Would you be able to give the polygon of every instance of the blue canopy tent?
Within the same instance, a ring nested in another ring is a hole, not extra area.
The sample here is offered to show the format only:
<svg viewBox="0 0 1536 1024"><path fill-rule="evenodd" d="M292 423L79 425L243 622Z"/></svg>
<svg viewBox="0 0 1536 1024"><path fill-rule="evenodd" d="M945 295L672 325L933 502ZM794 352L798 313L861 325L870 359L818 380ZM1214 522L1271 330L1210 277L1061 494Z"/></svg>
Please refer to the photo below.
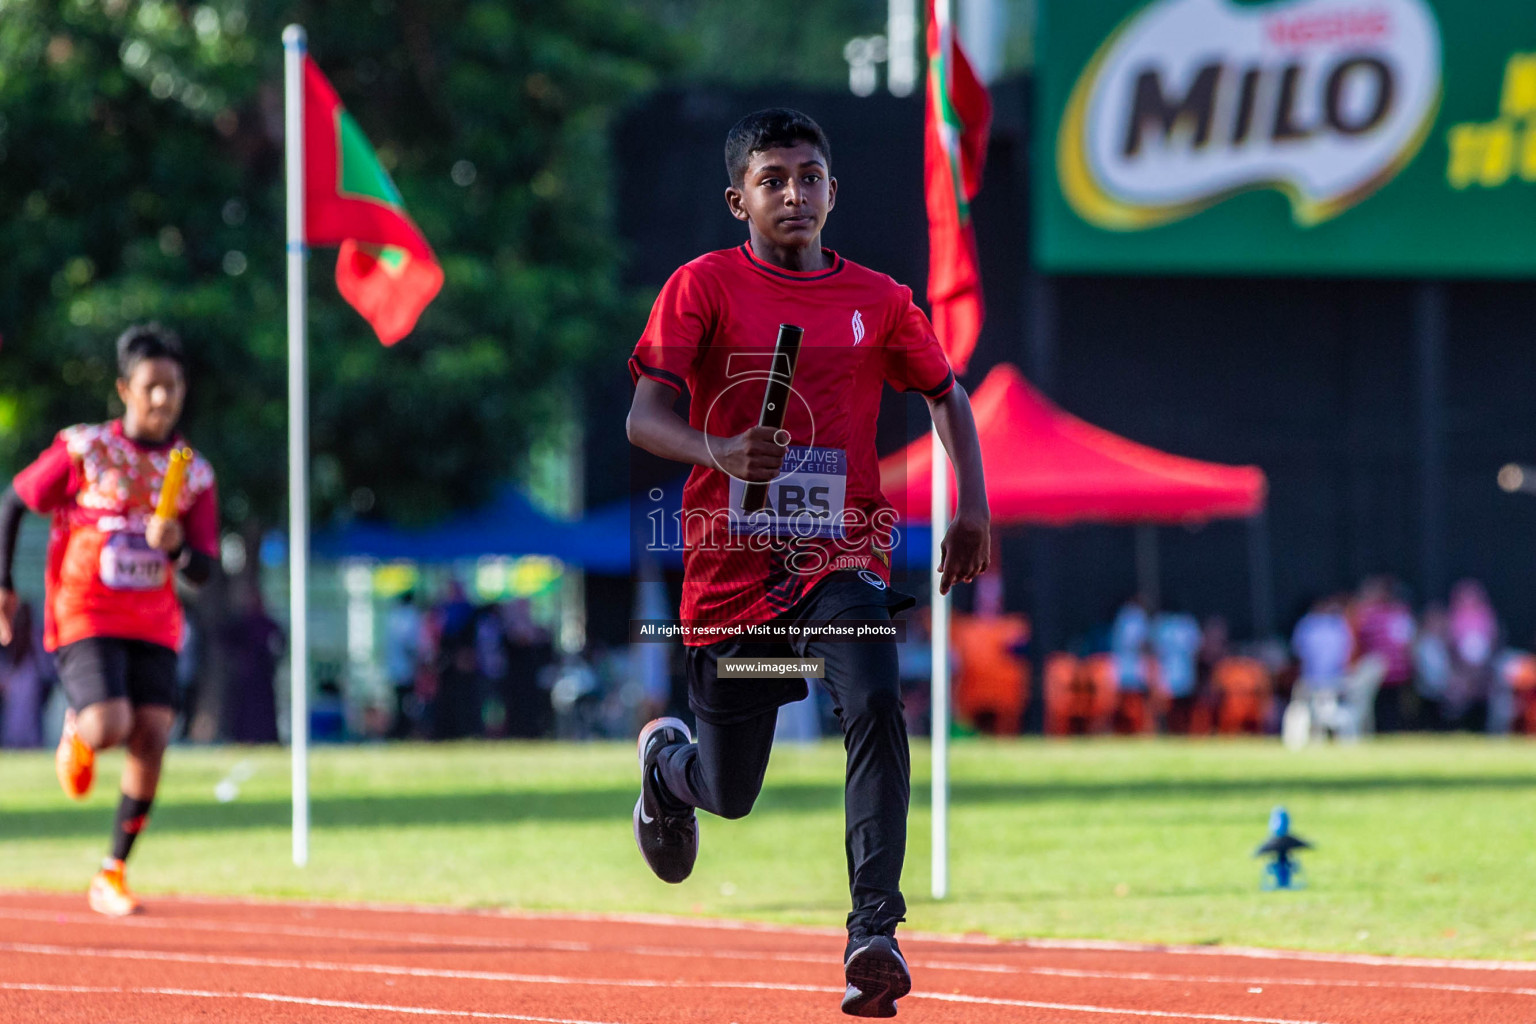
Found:
<svg viewBox="0 0 1536 1024"><path fill-rule="evenodd" d="M541 512L516 487L505 487L490 504L425 528L410 529L362 521L316 533L312 539L313 556L324 559L365 558L441 563L485 557L538 555L555 558L595 575L622 576L639 572L647 561L661 571L682 569L682 544L679 536L684 476L645 490L588 511L581 519L566 522ZM925 571L928 563L929 531L925 524L907 524L900 528L892 561L897 570Z"/></svg>
<svg viewBox="0 0 1536 1024"><path fill-rule="evenodd" d="M544 555L579 565L579 541L570 524L541 513L520 491L507 486L487 505L429 527L410 529L369 522L357 522L316 533L310 541L315 558L348 558L407 559L424 562L445 562L491 556Z"/></svg>
<svg viewBox="0 0 1536 1024"><path fill-rule="evenodd" d="M649 562L651 567L662 570L680 570L682 566L682 545L678 535L683 488L687 477L678 477L668 482L613 501L590 511L574 525L582 532L584 546L592 559L587 571L607 575L627 575Z"/></svg>

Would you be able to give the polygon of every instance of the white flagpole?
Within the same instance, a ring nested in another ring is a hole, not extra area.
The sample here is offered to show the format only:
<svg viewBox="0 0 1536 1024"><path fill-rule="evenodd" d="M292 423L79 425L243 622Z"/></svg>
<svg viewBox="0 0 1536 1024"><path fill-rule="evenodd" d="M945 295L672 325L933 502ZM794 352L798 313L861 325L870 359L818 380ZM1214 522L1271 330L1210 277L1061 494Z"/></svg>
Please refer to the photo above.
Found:
<svg viewBox="0 0 1536 1024"><path fill-rule="evenodd" d="M293 862L300 867L307 865L309 838L309 803L307 766L309 645L307 623L309 515L307 384L307 312L304 184L303 62L308 41L303 27L290 25L283 32L285 59L285 152L286 158L289 381L289 460L290 650Z"/></svg>
<svg viewBox="0 0 1536 1024"><path fill-rule="evenodd" d="M943 447L935 425L931 432L932 451L931 550L931 618L932 626L931 649L932 827L932 894L935 899L945 899L948 889L948 751L950 704L949 639L949 598L941 593L938 569L942 555L941 546L949 516L948 476Z"/></svg>

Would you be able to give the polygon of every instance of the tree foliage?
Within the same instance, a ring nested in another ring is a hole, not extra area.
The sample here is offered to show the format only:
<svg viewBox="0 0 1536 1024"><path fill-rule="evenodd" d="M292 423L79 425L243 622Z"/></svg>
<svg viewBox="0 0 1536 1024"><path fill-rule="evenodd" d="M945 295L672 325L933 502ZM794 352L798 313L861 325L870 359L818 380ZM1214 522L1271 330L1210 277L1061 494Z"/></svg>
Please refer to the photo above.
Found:
<svg viewBox="0 0 1536 1024"><path fill-rule="evenodd" d="M676 34L683 57L677 73L683 79L740 86L764 84L793 83L798 86L845 90L848 86L848 66L842 51L851 38L885 33L889 0L828 0L791 7L769 3L743 3L738 0L637 0L636 4ZM915 13L923 0L912 0Z"/></svg>
<svg viewBox="0 0 1536 1024"><path fill-rule="evenodd" d="M567 407L567 389L593 357L612 362L629 341L609 199L609 119L674 60L668 35L626 5L586 0L345 0L286 5L252 0L0 0L0 304L0 469L18 469L64 424L111 415L112 339L124 325L153 317L182 331L193 362L187 433L215 461L230 522L277 519L286 497L286 347L282 165L281 29L290 19L307 25L311 51L373 143L445 267L445 286L411 337L387 351L335 293L330 252L311 260L311 416L316 504L320 517L366 512L411 523L484 499L496 483L517 473L531 441Z"/></svg>
<svg viewBox="0 0 1536 1024"><path fill-rule="evenodd" d="M849 67L843 50L852 38L886 34L891 6L889 0L824 0L791 8L774 3L743 3L738 0L630 0L676 35L681 56L671 76L687 82L744 86L792 83L799 87L843 91L849 87ZM1033 63L1033 40L1037 0L981 0L996 8L994 24L1002 25L1002 71L1008 74L1024 71ZM917 20L915 46L919 54L925 51L926 0L904 0ZM963 22L973 0L954 0L953 11ZM882 67L879 80L884 84L885 72Z"/></svg>

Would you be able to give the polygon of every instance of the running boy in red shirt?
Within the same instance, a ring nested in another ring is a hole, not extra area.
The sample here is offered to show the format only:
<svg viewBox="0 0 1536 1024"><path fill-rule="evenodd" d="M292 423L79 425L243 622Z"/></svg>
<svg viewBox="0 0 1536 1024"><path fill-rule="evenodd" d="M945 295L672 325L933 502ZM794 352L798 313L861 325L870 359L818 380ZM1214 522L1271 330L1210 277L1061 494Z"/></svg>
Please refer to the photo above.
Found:
<svg viewBox="0 0 1536 1024"><path fill-rule="evenodd" d="M748 115L726 137L727 206L749 233L743 246L700 256L675 272L662 290L629 365L636 386L627 426L631 442L661 457L694 465L683 497L684 584L682 610L690 704L699 725L697 743L681 719L658 718L639 733L642 791L633 814L634 837L647 863L662 880L680 883L692 870L698 847L696 807L730 819L748 814L764 782L779 706L807 695L805 679L730 678L721 658L820 657L847 748L845 843L853 907L847 921L844 1011L855 1016L890 1017L912 981L893 934L906 909L899 885L905 850L910 775L894 640L841 642L826 634L841 622L885 622L913 600L890 589L888 551L896 516L879 489L875 431L883 383L923 393L958 478L958 511L945 536L940 587L973 579L989 565L989 520L975 420L928 321L904 287L821 246L821 230L837 194L826 136L815 122L797 110L771 109ZM782 432L757 425L780 323L805 328ZM767 513L741 515L745 484L771 481ZM687 421L673 409L685 386L691 396Z"/></svg>
<svg viewBox="0 0 1536 1024"><path fill-rule="evenodd" d="M70 704L55 761L60 783L70 798L85 799L94 781L94 752L122 744L128 748L109 856L89 888L89 906L108 916L125 916L141 909L125 882L124 863L151 807L175 714L177 651L182 640L183 614L174 589L173 569L195 585L208 579L218 547L218 512L213 471L203 457L192 453L172 515L161 517L156 508L173 452L185 450L176 428L186 393L186 363L178 338L155 325L130 328L117 340L118 395L126 409L121 420L66 428L40 457L18 475L0 499L0 643L9 643L18 602L11 570L20 523L25 509L53 516L45 579L45 647L55 653L60 680Z"/></svg>

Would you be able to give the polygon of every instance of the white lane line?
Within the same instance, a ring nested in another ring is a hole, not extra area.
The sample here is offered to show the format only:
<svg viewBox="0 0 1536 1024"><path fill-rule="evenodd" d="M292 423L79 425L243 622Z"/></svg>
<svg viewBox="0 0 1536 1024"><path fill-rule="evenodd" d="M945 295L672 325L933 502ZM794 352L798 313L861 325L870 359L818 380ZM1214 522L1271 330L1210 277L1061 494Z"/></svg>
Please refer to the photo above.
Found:
<svg viewBox="0 0 1536 1024"><path fill-rule="evenodd" d="M657 913L616 913L569 911L544 911L510 908L476 908L421 904L356 901L290 900L274 898L230 897L192 894L166 893L156 903L277 909L293 908L309 910L361 912L439 917L459 916L484 920L515 920L560 921L593 924L638 924L697 929L769 933L796 936L823 936L846 939L846 931L835 927L785 924L716 918L699 918ZM955 943L991 945L1002 941L990 937L947 935L940 933L921 933L925 939ZM40 890L12 890L0 888L0 897L56 897L59 893ZM920 933L909 932L914 938Z"/></svg>
<svg viewBox="0 0 1536 1024"><path fill-rule="evenodd" d="M826 963L829 957L767 951L740 951L648 946L631 947L576 941L548 940L527 941L488 936L481 937L432 933L404 933L271 924L267 925L180 918L170 919L136 916L112 921L110 926L178 932L189 931L327 939L342 939L381 944L403 944L530 952L562 952L618 954L681 959L704 958L758 960L809 963ZM58 924L81 924L100 926L104 923L98 915L0 909L0 918Z"/></svg>
<svg viewBox="0 0 1536 1024"><path fill-rule="evenodd" d="M259 992L221 992L189 989L154 987L99 987L0 982L0 990L89 995L152 995L212 999L237 999L318 1007L362 1010L409 1015L537 1022L541 1024L609 1024L604 1022L502 1013L430 1008L301 997Z"/></svg>
<svg viewBox="0 0 1536 1024"><path fill-rule="evenodd" d="M113 920L109 926L175 931L205 931L225 933L434 945L493 948L524 951L583 952L612 948L574 941L548 940L529 942L489 936L481 937L432 933L401 933L274 924L254 924L185 918L164 918L136 916ZM0 910L0 919L27 920L55 924L86 924L100 927L106 924L99 915L75 914L42 911ZM693 955L690 950L680 955Z"/></svg>
<svg viewBox="0 0 1536 1024"><path fill-rule="evenodd" d="M524 952L562 952L619 954L684 959L705 957L723 959L778 960L786 962L825 963L829 957L766 951L738 951L675 947L642 946L630 947L570 940L520 940L489 936L471 936L442 933L415 933L273 924L256 924L197 919L136 916L112 920L108 926L178 932L188 931L326 939L343 939L385 944L439 945ZM107 924L99 915L0 909L0 918L60 925L80 924L99 926Z"/></svg>
<svg viewBox="0 0 1536 1024"><path fill-rule="evenodd" d="M1147 953L1186 956L1221 957L1368 966L1527 973L1536 974L1536 961L1421 958L1232 946L1182 945L1083 939L1011 939L904 930L903 941L989 949ZM672 915L468 908L412 904L288 900L167 894L164 903L212 906L233 906L278 909L339 910L435 917L459 916L481 920L523 920L586 923L636 924L680 928L802 936L846 937L841 929L722 919L691 918ZM57 897L58 893L0 889L0 896ZM39 910L27 919L60 920L65 915ZM0 910L0 917L25 915L30 912ZM497 940L463 940L463 944L491 944ZM450 936L433 936L433 941L450 942ZM219 923L214 930L234 930ZM351 934L337 930L337 937Z"/></svg>
<svg viewBox="0 0 1536 1024"><path fill-rule="evenodd" d="M1333 953L1248 947L1163 945L1102 940L1070 940L1026 939L1011 943L999 941L999 945L1014 945L1028 949L1071 951L1145 953L1324 963L1328 964L1435 969L1536 973L1536 961L1513 961L1401 957L1365 954Z"/></svg>
<svg viewBox="0 0 1536 1024"><path fill-rule="evenodd" d="M365 974L402 977L492 981L539 985L607 988L648 989L702 988L708 990L743 990L829 994L841 994L844 989L830 986L761 982L580 978L432 968L411 968L388 965L288 960L63 947L16 943L0 944L0 950L26 954L71 957L82 957ZM1137 1009L914 991L907 998L976 1005L1004 1006L1097 1014L1112 1014L1159 1019L1219 1021L1246 1024L1327 1024L1319 1021L1235 1015Z"/></svg>
<svg viewBox="0 0 1536 1024"><path fill-rule="evenodd" d="M1046 967L1022 967L915 960L916 964L925 969L1011 975L1049 976L1053 977L1197 984L1226 984L1258 986L1373 988L1396 990L1418 990L1524 996L1536 996L1536 988L1465 985L1449 983L1400 981L1380 981L1345 979L1188 975Z"/></svg>
<svg viewBox="0 0 1536 1024"><path fill-rule="evenodd" d="M952 993L937 993L914 991L903 998L975 1005L1001 1006L1106 1015L1118 1015L1161 1019L1215 1021L1242 1024L1330 1024L1326 1022L1291 1018L1270 1018L1239 1015L1153 1010L975 996ZM678 982L674 987L701 987L713 989L747 989L751 990L841 993L844 989L803 985L790 985L768 982L720 982L696 983Z"/></svg>
<svg viewBox="0 0 1536 1024"><path fill-rule="evenodd" d="M1319 1021L1305 1021L1292 1018L1271 1018L1224 1014L1214 1014L1115 1008L1076 1004L1068 1004L998 998L975 997L938 993L915 993L911 996L939 1001L1063 1011L1106 1015L1117 1014L1163 1019L1233 1022L1237 1024L1327 1024Z"/></svg>
<svg viewBox="0 0 1536 1024"><path fill-rule="evenodd" d="M659 925L672 927L809 936L821 935L842 939L847 937L844 929L829 926L795 925L717 918L688 917L658 913L627 912L543 911L512 908L469 908L422 904L399 904L363 901L282 900L261 898L168 894L166 899L179 903L214 905L224 904L270 908L297 907L306 909L360 911L371 913L434 916L462 916L490 919L568 921L582 923ZM945 935L941 933L924 934L936 941L991 944L1000 941L989 937ZM17 895L55 895L50 893L24 892ZM8 894L6 890L0 890L0 898Z"/></svg>
<svg viewBox="0 0 1536 1024"><path fill-rule="evenodd" d="M913 960L915 966L922 970L1016 976L1034 976L1166 983L1259 986L1327 987L1426 991L1536 997L1536 988L1461 985L1450 983L1396 981L1390 982L1342 979L1207 976L1044 967L1022 967ZM361 973L396 973L409 976L534 983L544 982L551 976L444 968L423 968L386 964L351 964L343 962L297 961L146 950L100 949L42 944L0 942L0 952L55 956L84 956L240 966L327 970L349 970ZM827 964L827 957L698 950L638 949L607 948L602 951L610 955L640 955L687 959L700 958Z"/></svg>
<svg viewBox="0 0 1536 1024"><path fill-rule="evenodd" d="M318 910L340 910L437 917L450 916L496 919L655 925L680 928L843 938L847 933L840 928L673 915L658 913L614 913L571 911L542 911L511 908L465 908L440 905L359 901L339 902L174 894L167 897L170 902L217 906L222 904L271 908L294 907ZM1536 973L1536 961L1515 961L1405 957L1236 946L1169 944L1090 939L1008 938L981 935L903 930L903 941L978 947L1017 947L1048 950L1158 953L1177 955L1218 956L1379 966L1508 971ZM34 891L0 891L0 899L9 894L53 896L57 894Z"/></svg>
<svg viewBox="0 0 1536 1024"><path fill-rule="evenodd" d="M825 964L827 956L763 951L710 950L667 947L626 947L557 940L530 942L489 937L480 938L422 933L396 933L275 925L254 925L186 919L160 920L136 916L113 923L117 925L178 931L191 930L391 943L491 948L517 952L596 953L678 959L703 958L742 961ZM1536 988L1463 985L1447 982L1384 981L1348 979L1191 975L973 963L926 960L917 955L911 962L922 969L961 973L1054 977L1196 984L1227 984L1435 991L1516 996L1536 996ZM100 919L92 915L63 915L40 912L0 910L0 917L40 921L100 924Z"/></svg>
<svg viewBox="0 0 1536 1024"><path fill-rule="evenodd" d="M20 943L0 943L0 951L29 955L128 960L290 970L303 970L421 978L492 981L527 984L584 985L642 988L664 988L673 985L668 981L637 979L584 979L548 975L446 968L432 968L362 963L298 960L117 949L96 949Z"/></svg>

